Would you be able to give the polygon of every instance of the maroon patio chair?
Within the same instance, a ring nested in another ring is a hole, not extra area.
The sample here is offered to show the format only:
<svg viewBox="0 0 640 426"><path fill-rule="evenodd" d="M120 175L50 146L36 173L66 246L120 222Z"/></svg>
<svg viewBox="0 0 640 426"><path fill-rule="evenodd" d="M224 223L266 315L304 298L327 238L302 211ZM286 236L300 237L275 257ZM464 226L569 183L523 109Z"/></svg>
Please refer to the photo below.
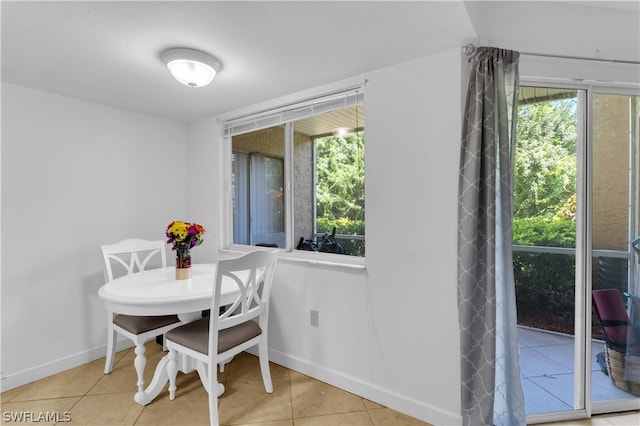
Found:
<svg viewBox="0 0 640 426"><path fill-rule="evenodd" d="M605 340L605 346L606 362L609 376L616 387L636 395L640 395L640 337L637 331L630 322L621 294L617 289L604 289L592 291L594 307L603 329Z"/></svg>

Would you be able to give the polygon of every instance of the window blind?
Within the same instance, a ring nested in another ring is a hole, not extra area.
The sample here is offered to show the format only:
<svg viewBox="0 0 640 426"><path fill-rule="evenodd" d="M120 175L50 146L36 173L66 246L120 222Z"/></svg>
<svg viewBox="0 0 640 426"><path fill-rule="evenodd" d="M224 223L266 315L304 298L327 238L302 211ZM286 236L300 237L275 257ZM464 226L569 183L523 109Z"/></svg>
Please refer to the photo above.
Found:
<svg viewBox="0 0 640 426"><path fill-rule="evenodd" d="M311 98L306 99L247 115L226 120L223 122L224 128L224 135L228 137L279 125L335 110L363 104L364 100L364 83L358 85L334 92Z"/></svg>

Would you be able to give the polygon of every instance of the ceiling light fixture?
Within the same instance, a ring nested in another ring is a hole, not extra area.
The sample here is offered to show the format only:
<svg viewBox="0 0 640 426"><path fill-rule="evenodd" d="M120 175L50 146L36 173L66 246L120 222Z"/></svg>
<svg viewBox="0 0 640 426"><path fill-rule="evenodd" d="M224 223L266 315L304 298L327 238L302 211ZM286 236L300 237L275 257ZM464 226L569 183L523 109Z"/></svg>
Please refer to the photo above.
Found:
<svg viewBox="0 0 640 426"><path fill-rule="evenodd" d="M202 87L207 85L212 81L216 74L221 68L221 64L218 59L204 52L193 49L185 48L172 48L162 52L161 58L168 68L175 79L186 86L193 87Z"/></svg>

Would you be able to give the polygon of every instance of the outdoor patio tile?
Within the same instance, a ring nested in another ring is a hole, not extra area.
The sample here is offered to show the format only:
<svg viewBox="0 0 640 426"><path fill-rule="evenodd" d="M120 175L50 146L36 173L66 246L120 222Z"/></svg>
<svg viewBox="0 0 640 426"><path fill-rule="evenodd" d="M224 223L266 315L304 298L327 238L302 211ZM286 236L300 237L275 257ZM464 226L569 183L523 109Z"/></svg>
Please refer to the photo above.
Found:
<svg viewBox="0 0 640 426"><path fill-rule="evenodd" d="M573 402L573 337L560 335L537 330L519 327L521 371L522 382L528 414L534 414L555 411L569 410ZM636 397L615 387L608 376L603 373L600 366L597 362L597 353L604 351L604 342L593 338L591 348L591 362L590 369L592 376L592 401L597 402L623 400Z"/></svg>
<svg viewBox="0 0 640 426"><path fill-rule="evenodd" d="M520 359L521 377L535 377L571 373L572 369L565 366L557 362L550 358L543 355L533 348L520 348Z"/></svg>
<svg viewBox="0 0 640 426"><path fill-rule="evenodd" d="M556 411L563 411L572 408L530 380L528 379L523 379L522 382L523 390L525 398L526 409L527 415Z"/></svg>
<svg viewBox="0 0 640 426"><path fill-rule="evenodd" d="M574 338L554 333L550 333L540 330L518 327L519 343L521 347L533 347L543 345L571 343Z"/></svg>
<svg viewBox="0 0 640 426"><path fill-rule="evenodd" d="M573 342L568 344L558 344L534 347L529 349L531 349L567 368L573 371L574 365L574 346Z"/></svg>
<svg viewBox="0 0 640 426"><path fill-rule="evenodd" d="M592 401L605 401L637 398L637 397L618 388L611 381L610 377L599 371L592 373L592 394L591 392Z"/></svg>
<svg viewBox="0 0 640 426"><path fill-rule="evenodd" d="M570 407L573 407L574 391L574 377L573 372L569 374L561 374L530 378L531 381L544 389L549 393Z"/></svg>
<svg viewBox="0 0 640 426"><path fill-rule="evenodd" d="M599 371L592 371L591 376L592 388L595 388L597 386L609 390L616 387L612 383L610 377L602 372L603 371L597 370Z"/></svg>

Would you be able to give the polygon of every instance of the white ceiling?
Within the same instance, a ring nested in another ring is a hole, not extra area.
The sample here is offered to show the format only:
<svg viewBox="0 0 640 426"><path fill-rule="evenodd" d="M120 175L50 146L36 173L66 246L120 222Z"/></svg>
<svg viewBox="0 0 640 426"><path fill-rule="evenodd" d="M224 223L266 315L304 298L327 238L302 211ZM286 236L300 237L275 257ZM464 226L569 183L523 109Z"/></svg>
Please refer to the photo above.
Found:
<svg viewBox="0 0 640 426"><path fill-rule="evenodd" d="M522 52L635 61L640 61L640 0L627 1L470 1L465 3L479 38L479 44L497 46Z"/></svg>
<svg viewBox="0 0 640 426"><path fill-rule="evenodd" d="M304 90L464 44L475 37L463 4L459 2L233 2L3 2L2 7L2 80L103 104L182 121L190 121ZM219 58L224 67L209 87L195 89L183 86L173 79L159 57L160 51L170 47L188 47L203 50Z"/></svg>
<svg viewBox="0 0 640 426"><path fill-rule="evenodd" d="M191 2L125 1L15 2L3 0L1 4L1 76L3 81L128 110L185 122L221 113L365 73L370 71L485 39L494 45L512 40L511 35L498 32L488 13L496 11L501 20L518 12L505 6L527 2L486 2L460 1L335 1L235 2L207 1ZM159 58L160 52L169 47L188 47L203 50L219 58L224 67L209 87L195 89L189 88L175 81ZM638 2L581 2L561 2L564 6L549 9L550 2L533 2L529 4L538 17L553 15L553 24L567 18L556 14L573 14L577 10L597 10L586 14L595 19L607 19L607 15L638 17ZM622 35L595 33L592 26L579 31L571 27L572 36L564 47L556 28L552 45L569 55L581 36L618 46ZM522 16L516 28L528 28L516 36L523 40L536 40L528 29L532 23ZM625 41L620 51L628 52L629 40ZM535 27L544 31L546 27L538 21Z"/></svg>

